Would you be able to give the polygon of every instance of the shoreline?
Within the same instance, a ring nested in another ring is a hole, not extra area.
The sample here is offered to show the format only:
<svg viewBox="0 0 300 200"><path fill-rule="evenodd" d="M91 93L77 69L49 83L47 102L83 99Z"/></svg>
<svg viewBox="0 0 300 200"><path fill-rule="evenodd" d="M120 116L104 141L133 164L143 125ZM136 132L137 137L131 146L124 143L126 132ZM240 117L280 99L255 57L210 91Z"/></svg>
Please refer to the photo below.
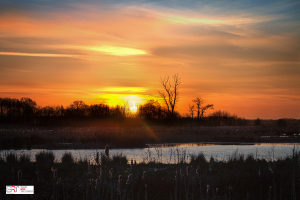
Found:
<svg viewBox="0 0 300 200"><path fill-rule="evenodd" d="M198 146L205 146L232 145L242 146L247 145L287 145L296 146L300 145L300 142L290 141L284 141L280 142L278 141L274 141L272 142L197 142L175 143L150 143L140 147L110 147L110 149L135 149L152 148L177 147ZM47 145L33 145L31 149L22 148L20 149L1 149L0 151L7 150L29 150L27 151L34 150L75 150L96 149L105 149L105 145L103 144L99 145L99 147L95 147L94 145L84 144L77 144L69 143L67 144L53 144L50 146L56 146L56 149L55 147L47 147ZM56 145L60 146L60 149L59 147L58 149Z"/></svg>

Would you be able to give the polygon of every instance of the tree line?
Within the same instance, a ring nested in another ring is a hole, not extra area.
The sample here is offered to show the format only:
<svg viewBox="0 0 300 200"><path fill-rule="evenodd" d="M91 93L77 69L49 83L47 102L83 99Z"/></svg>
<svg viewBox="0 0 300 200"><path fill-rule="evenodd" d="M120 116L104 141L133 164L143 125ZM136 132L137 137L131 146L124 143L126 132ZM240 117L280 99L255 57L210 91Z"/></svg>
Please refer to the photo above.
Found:
<svg viewBox="0 0 300 200"><path fill-rule="evenodd" d="M119 106L111 107L107 105L103 104L98 104L88 105L82 101L75 101L67 107L62 106L48 106L42 107L37 105L35 101L29 98L23 98L19 99L13 98L0 98L0 122L5 123L5 122L10 123L24 123L42 120L49 120L57 118L82 118L86 117L105 118L121 118L125 117L125 113L123 108Z"/></svg>
<svg viewBox="0 0 300 200"><path fill-rule="evenodd" d="M63 119L81 119L85 118L100 119L111 119L140 118L148 120L157 121L165 120L172 121L177 121L181 119L189 120L191 122L196 121L197 125L201 124L206 125L245 125L246 120L239 118L224 111L217 111L206 117L205 114L208 109L214 109L214 104L209 104L205 105L203 99L198 97L192 100L192 106L190 103L188 109L189 114L187 116L183 117L175 110L179 100L179 87L181 83L180 78L177 73L170 78L169 76L160 79L162 90L158 91L164 105L162 105L157 101L151 99L144 104L139 105L136 113L130 111L130 106L128 102L124 102L124 104L115 106L114 107L103 104L96 104L88 105L82 101L75 101L67 107L61 106L47 106L43 107L37 106L36 102L29 98L23 98L19 99L13 98L0 98L0 123L34 123L34 124L51 122Z"/></svg>
<svg viewBox="0 0 300 200"><path fill-rule="evenodd" d="M157 100L150 99L145 104L139 105L136 113L130 112L130 110L126 104L123 105L111 106L104 104L94 104L88 105L82 101L75 101L66 107L62 106L48 106L42 107L37 105L35 101L29 98L23 98L19 99L13 98L0 98L0 123L4 124L7 123L41 124L46 123L54 123L60 120L65 119L75 120L76 119L115 119L138 118L144 119L150 121L166 121L171 119L176 121L187 121L196 123L200 123L204 125L210 124L215 125L236 125L237 120L242 120L235 115L231 115L227 112L223 111L217 111L207 116L203 116L208 107L213 107L210 105L202 106L196 105L195 110L197 114L195 118L191 115L182 116L173 109L173 113L168 111L168 109L160 104ZM191 110L192 114L195 111Z"/></svg>

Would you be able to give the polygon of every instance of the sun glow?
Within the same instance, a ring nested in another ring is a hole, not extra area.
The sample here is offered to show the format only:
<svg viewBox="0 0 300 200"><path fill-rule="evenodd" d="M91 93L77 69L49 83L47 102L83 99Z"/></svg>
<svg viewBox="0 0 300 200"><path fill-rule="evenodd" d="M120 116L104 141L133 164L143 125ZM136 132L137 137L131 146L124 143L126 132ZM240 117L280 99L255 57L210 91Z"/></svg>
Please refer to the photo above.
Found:
<svg viewBox="0 0 300 200"><path fill-rule="evenodd" d="M136 113L137 111L137 106L133 105L134 106L131 106L130 110L132 113Z"/></svg>
<svg viewBox="0 0 300 200"><path fill-rule="evenodd" d="M143 104L149 99L149 97L148 95L126 94L106 94L102 95L99 95L98 99L104 99L104 102L110 106L116 106L118 105L122 107L129 107L131 112L132 111L137 110L138 105Z"/></svg>

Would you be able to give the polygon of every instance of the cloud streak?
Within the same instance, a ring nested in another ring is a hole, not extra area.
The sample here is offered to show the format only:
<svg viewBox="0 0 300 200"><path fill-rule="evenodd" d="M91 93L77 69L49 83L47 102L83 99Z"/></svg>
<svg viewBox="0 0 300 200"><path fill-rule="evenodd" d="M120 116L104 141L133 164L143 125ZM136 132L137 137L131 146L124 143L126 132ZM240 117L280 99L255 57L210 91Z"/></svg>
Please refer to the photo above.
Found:
<svg viewBox="0 0 300 200"><path fill-rule="evenodd" d="M13 52L0 52L0 55L7 56L22 56L39 57L68 57L79 58L79 56L78 55L62 54L56 54L40 53L29 53Z"/></svg>

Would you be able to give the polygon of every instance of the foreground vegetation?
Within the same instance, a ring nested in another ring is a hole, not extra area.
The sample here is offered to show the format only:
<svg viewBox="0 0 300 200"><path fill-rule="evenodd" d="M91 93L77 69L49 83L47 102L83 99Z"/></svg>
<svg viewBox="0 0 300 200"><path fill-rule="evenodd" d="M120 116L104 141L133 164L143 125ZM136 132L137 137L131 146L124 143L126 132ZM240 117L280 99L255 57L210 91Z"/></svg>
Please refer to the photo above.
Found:
<svg viewBox="0 0 300 200"><path fill-rule="evenodd" d="M259 159L252 155L245 156L236 154L227 161L215 161L212 157L208 162L203 154L193 155L190 160L180 159L177 164L164 164L151 162L143 163L128 162L125 156L119 155L110 156L108 151L96 155L92 165L87 159L74 162L71 154L67 153L62 157L61 163L54 163L54 154L50 152L42 152L36 155L36 162L30 161L29 156L22 154L18 159L16 154L10 153L0 160L1 199L14 199L17 195L5 195L5 185L34 185L35 195L20 195L18 199L109 199L113 200L132 199L186 199L273 199L296 199L300 197L300 171L300 158L298 153L293 151L293 156L275 160L269 160Z"/></svg>

